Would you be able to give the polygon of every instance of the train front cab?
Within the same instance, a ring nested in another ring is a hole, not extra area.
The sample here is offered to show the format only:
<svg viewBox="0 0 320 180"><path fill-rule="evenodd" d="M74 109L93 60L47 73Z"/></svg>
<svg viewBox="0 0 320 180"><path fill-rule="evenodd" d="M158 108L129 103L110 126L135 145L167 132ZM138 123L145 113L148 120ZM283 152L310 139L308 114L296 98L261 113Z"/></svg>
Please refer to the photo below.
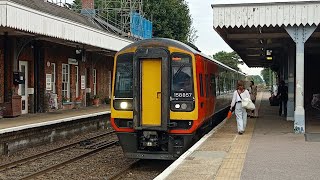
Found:
<svg viewBox="0 0 320 180"><path fill-rule="evenodd" d="M113 87L113 97L111 107L112 115L111 122L116 132L125 155L131 158L158 159L175 159L188 149L194 140L195 136L195 132L199 125L198 116L197 84L196 81L195 62L193 54L189 52L174 48L150 47L152 48L132 48L117 54L115 63Z"/></svg>

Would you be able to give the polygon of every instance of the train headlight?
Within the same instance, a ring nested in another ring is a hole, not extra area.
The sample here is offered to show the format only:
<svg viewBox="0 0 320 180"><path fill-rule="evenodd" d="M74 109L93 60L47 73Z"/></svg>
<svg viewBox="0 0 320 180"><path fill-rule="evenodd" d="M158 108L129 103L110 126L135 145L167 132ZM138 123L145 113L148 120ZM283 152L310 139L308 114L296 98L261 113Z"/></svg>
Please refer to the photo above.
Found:
<svg viewBox="0 0 320 180"><path fill-rule="evenodd" d="M187 104L186 103L182 103L181 105L181 109L185 110L186 108L187 110Z"/></svg>
<svg viewBox="0 0 320 180"><path fill-rule="evenodd" d="M126 102L121 102L120 104L120 108L123 109L127 109L128 105L128 103Z"/></svg>
<svg viewBox="0 0 320 180"><path fill-rule="evenodd" d="M170 106L172 107L170 107L172 111L181 112L190 112L194 110L195 106L195 102L193 101L171 101L171 105Z"/></svg>
<svg viewBox="0 0 320 180"><path fill-rule="evenodd" d="M131 111L133 109L133 105L132 100L125 100L121 99L117 99L113 101L113 108L117 110L127 111Z"/></svg>

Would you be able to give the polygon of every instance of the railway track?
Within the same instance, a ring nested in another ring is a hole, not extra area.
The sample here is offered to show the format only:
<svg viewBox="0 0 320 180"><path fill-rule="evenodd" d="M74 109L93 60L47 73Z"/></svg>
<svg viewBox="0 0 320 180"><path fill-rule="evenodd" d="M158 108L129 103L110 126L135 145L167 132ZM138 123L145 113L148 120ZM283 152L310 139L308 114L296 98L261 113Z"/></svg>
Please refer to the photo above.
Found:
<svg viewBox="0 0 320 180"><path fill-rule="evenodd" d="M60 163L49 167L45 169L39 171L26 176L20 179L21 180L25 180L32 179L39 176L43 175L49 172L62 167L68 164L76 161L89 156L93 154L97 153L105 149L118 143L118 141L111 141L103 144L101 143L99 147L88 152L80 155L73 158Z"/></svg>
<svg viewBox="0 0 320 180"><path fill-rule="evenodd" d="M15 171L14 170L27 165L32 163L37 160L40 161L45 158L50 158L50 156L60 153L71 151L72 149L76 149L80 151L85 151L77 154L81 154L74 157L70 158L67 154L67 158L61 158L64 159L69 159L62 162L56 163L46 168L41 168L30 174L26 175L19 176L19 178L24 179L28 179L36 177L58 168L59 168L68 164L96 153L111 146L116 145L119 141L102 141L93 143L93 141L108 135L112 135L115 131L109 131L99 135L83 140L60 147L44 152L40 153L12 162L0 166L0 172L5 173L11 170ZM18 179L16 176L14 179Z"/></svg>
<svg viewBox="0 0 320 180"><path fill-rule="evenodd" d="M105 179L112 180L120 180L145 179L152 179L154 178L166 169L173 161L159 160L149 160L142 159L133 161L129 164L129 163L118 171L105 178Z"/></svg>
<svg viewBox="0 0 320 180"><path fill-rule="evenodd" d="M133 162L123 168L122 169L111 176L106 178L109 180L117 180L121 179L121 177L125 174L131 169L137 165L140 161L141 160L137 160Z"/></svg>

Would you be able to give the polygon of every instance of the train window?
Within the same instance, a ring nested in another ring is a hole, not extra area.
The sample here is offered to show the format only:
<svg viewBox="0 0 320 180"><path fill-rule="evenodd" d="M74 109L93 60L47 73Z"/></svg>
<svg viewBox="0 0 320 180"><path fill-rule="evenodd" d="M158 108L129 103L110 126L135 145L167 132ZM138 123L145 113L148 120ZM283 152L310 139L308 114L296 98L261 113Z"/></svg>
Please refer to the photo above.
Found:
<svg viewBox="0 0 320 180"><path fill-rule="evenodd" d="M216 82L216 78L214 74L211 74L210 77L210 86L211 92L213 96L216 96L216 87L217 89Z"/></svg>
<svg viewBox="0 0 320 180"><path fill-rule="evenodd" d="M191 56L187 55L188 54L177 53L173 53L171 59L171 64L172 68L171 75L172 76L171 81L171 89L172 97L177 98L193 98L193 86L192 69Z"/></svg>
<svg viewBox="0 0 320 180"><path fill-rule="evenodd" d="M207 74L205 75L206 89L206 97L209 97L210 93L209 95L210 90L209 79L209 78Z"/></svg>
<svg viewBox="0 0 320 180"><path fill-rule="evenodd" d="M199 78L200 88L200 96L203 97L204 95L203 82L202 74L199 74Z"/></svg>
<svg viewBox="0 0 320 180"><path fill-rule="evenodd" d="M225 76L224 81L223 86L224 84L223 88L223 92L226 93L227 93L227 80Z"/></svg>
<svg viewBox="0 0 320 180"><path fill-rule="evenodd" d="M220 95L220 78L218 75L216 78L217 85L216 83L216 89L217 95Z"/></svg>
<svg viewBox="0 0 320 180"><path fill-rule="evenodd" d="M132 87L133 83L133 54L132 53L128 54L124 54L117 56L116 67L115 81L114 96L117 98L133 98L133 91Z"/></svg>
<svg viewBox="0 0 320 180"><path fill-rule="evenodd" d="M224 94L224 77L222 73L220 73L219 80L219 89L220 95L223 94Z"/></svg>

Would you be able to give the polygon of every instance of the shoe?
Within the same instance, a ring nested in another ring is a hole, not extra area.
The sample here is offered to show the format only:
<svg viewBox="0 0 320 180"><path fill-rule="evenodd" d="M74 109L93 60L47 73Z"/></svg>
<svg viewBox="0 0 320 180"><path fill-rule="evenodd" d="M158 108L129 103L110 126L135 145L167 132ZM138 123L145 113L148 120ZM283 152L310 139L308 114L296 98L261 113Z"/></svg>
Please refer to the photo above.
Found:
<svg viewBox="0 0 320 180"><path fill-rule="evenodd" d="M237 133L240 135L242 135L244 133L241 131Z"/></svg>

